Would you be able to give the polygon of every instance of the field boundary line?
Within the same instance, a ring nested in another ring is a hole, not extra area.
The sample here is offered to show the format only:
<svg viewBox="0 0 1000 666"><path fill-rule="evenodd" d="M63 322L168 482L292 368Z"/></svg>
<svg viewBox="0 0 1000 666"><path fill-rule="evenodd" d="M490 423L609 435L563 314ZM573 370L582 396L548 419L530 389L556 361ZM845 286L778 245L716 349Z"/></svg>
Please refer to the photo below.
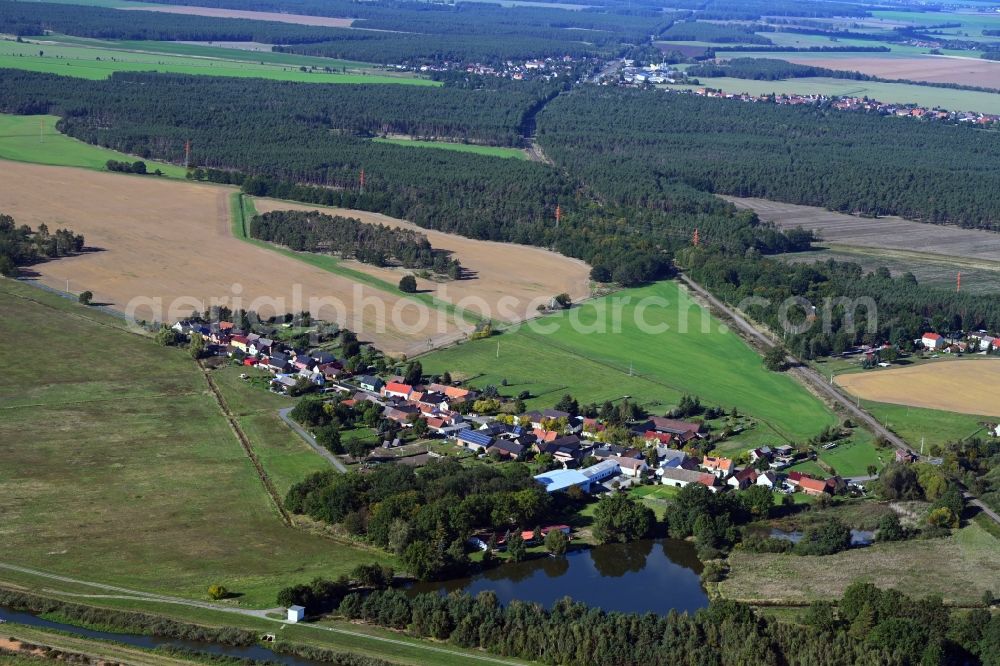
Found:
<svg viewBox="0 0 1000 666"><path fill-rule="evenodd" d="M252 447L251 443L232 412L211 376L210 372L199 359L198 365L219 407L253 466L265 490L282 520L288 527L292 527L292 519L284 507L277 490Z"/></svg>

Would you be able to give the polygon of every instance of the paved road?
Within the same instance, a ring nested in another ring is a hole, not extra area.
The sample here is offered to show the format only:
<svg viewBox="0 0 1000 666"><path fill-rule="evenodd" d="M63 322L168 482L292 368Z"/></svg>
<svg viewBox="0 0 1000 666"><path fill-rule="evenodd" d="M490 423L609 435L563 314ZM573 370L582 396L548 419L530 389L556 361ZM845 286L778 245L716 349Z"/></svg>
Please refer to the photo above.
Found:
<svg viewBox="0 0 1000 666"><path fill-rule="evenodd" d="M789 356L788 360L792 365L790 372L812 387L817 392L840 405L855 419L864 423L877 435L883 437L893 445L910 453L916 453L903 440L830 384L822 375L813 369L800 364L794 357ZM728 318L741 331L766 350L771 348L776 344L769 336L759 330L741 315L686 276L682 275L680 280Z"/></svg>
<svg viewBox="0 0 1000 666"><path fill-rule="evenodd" d="M342 473L347 473L347 468L339 459L327 449L319 444L312 435L287 415L293 408L289 407L278 410L279 417L294 431L317 453L327 460L336 469Z"/></svg>
<svg viewBox="0 0 1000 666"><path fill-rule="evenodd" d="M69 596L96 598L114 598L169 603L261 619L284 625L286 620L267 616L267 613L284 612L283 608L259 610L239 608L164 595L160 595L77 579L19 566L0 562L0 568L44 578L119 593L115 595L93 595L69 594ZM424 643L401 640L338 628L305 623L297 625L306 629L329 632L377 642L405 646L414 650L437 654L443 654L468 660L513 666L519 663L472 652L462 652L439 647Z"/></svg>

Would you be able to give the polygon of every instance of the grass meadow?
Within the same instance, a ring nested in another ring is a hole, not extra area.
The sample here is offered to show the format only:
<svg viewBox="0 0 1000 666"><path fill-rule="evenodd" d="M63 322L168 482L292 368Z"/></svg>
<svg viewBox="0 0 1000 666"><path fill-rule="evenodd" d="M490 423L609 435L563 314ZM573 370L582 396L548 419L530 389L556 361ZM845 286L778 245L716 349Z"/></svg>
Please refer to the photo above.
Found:
<svg viewBox="0 0 1000 666"><path fill-rule="evenodd" d="M939 593L947 603L976 606L981 602L983 591L1000 589L1000 552L996 538L975 522L970 522L949 537L880 543L827 556L802 556L791 554L770 554L736 550L729 557L730 573L718 588L723 597L753 602L806 603L840 597L848 585L858 580L870 582L882 588L893 588L917 598Z"/></svg>
<svg viewBox="0 0 1000 666"><path fill-rule="evenodd" d="M55 127L58 117L49 115L25 116L0 114L0 158L16 161L51 165L80 167L104 171L107 160L136 161L137 157L91 145L60 133ZM186 170L180 166L144 159L150 172L158 168L168 177L185 178Z"/></svg>
<svg viewBox="0 0 1000 666"><path fill-rule="evenodd" d="M864 400L860 400L861 406L919 451L922 440L926 448L935 445L943 445L949 442L968 438L985 432L982 421L996 421L995 417L979 416Z"/></svg>
<svg viewBox="0 0 1000 666"><path fill-rule="evenodd" d="M441 141L430 141L399 138L374 138L372 141L410 147L448 150L502 158L527 159L525 152L517 148L501 147Z"/></svg>
<svg viewBox="0 0 1000 666"><path fill-rule="evenodd" d="M588 302L489 339L474 341L420 357L427 373L449 372L475 386L508 384L502 391L513 395L528 390L533 397L527 401L529 407L552 406L563 394L570 393L581 403L619 401L628 396L659 415L667 411L686 393L699 396L704 404L735 408L758 419L760 430L772 433L771 441L800 440L814 436L824 426L835 423L835 416L813 395L787 375L765 371L758 354L683 293L676 282L662 282L646 287L628 290ZM637 321L668 328L652 334L643 331ZM620 312L621 326L616 329L611 322L616 310ZM684 318L688 332L682 332Z"/></svg>
<svg viewBox="0 0 1000 666"><path fill-rule="evenodd" d="M152 72L267 79L314 83L370 83L436 86L442 85L432 80L412 77L301 70L299 65L249 61L243 56L231 58L224 53L215 58L133 51L120 49L84 46L79 43L20 43L12 41L0 41L0 68L9 68L96 80L105 79L115 72ZM330 61L326 66L339 67L336 61Z"/></svg>
<svg viewBox="0 0 1000 666"><path fill-rule="evenodd" d="M347 572L360 562L391 559L385 554L284 526L235 435L209 392L202 373L184 350L160 348L148 337L127 332L120 321L51 294L8 280L0 280L0 332L19 343L5 346L0 354L7 369L0 383L0 495L7 500L0 506L0 560L89 580L202 599L209 584L220 583L239 594L241 605L273 607L277 590L289 584ZM280 492L306 472L322 468L303 443L271 418L272 396L239 384L224 370L219 372L221 388ZM23 363L25 358L45 359L44 363Z"/></svg>

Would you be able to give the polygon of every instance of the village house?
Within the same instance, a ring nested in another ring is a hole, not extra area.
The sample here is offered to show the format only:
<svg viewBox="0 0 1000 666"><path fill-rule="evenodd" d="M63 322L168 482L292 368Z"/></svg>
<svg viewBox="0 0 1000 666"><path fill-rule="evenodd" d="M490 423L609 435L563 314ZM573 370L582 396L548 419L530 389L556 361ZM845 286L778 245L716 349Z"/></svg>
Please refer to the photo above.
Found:
<svg viewBox="0 0 1000 666"><path fill-rule="evenodd" d="M721 479L730 475L734 468L734 464L732 460L728 458L720 457L705 456L700 466L704 470L715 475Z"/></svg>
<svg viewBox="0 0 1000 666"><path fill-rule="evenodd" d="M661 468L656 472L661 478L661 483L668 486L682 488L692 483L699 483L706 486L713 492L719 492L718 479L713 474L680 468Z"/></svg>
<svg viewBox="0 0 1000 666"><path fill-rule="evenodd" d="M457 444L476 452L483 451L493 444L493 437L485 433L467 428L460 430L456 437Z"/></svg>
<svg viewBox="0 0 1000 666"><path fill-rule="evenodd" d="M562 419L569 420L570 414L563 411L552 409L546 409L539 411L533 411L525 413L521 418L527 418L532 428L537 429L544 429L548 421L556 421Z"/></svg>
<svg viewBox="0 0 1000 666"><path fill-rule="evenodd" d="M413 386L398 382L389 382L382 387L380 394L384 397L394 397L404 399L408 399L413 390Z"/></svg>
<svg viewBox="0 0 1000 666"><path fill-rule="evenodd" d="M367 375L361 375L356 380L359 387L366 391L374 393L379 393L385 384L381 379L375 376Z"/></svg>
<svg viewBox="0 0 1000 666"><path fill-rule="evenodd" d="M648 470L648 465L644 459L640 459L629 457L622 457L616 456L607 459L617 463L623 475L634 478L639 477Z"/></svg>
<svg viewBox="0 0 1000 666"><path fill-rule="evenodd" d="M739 490L743 490L756 483L758 476L757 470L749 466L740 470L727 480L727 484L732 487Z"/></svg>
<svg viewBox="0 0 1000 666"><path fill-rule="evenodd" d="M926 348L932 350L938 350L942 348L946 345L945 339L938 333L929 332L922 335L920 342Z"/></svg>
<svg viewBox="0 0 1000 666"><path fill-rule="evenodd" d="M778 482L778 476L776 472L769 470L758 475L756 480L756 484L774 490L774 489Z"/></svg>
<svg viewBox="0 0 1000 666"><path fill-rule="evenodd" d="M523 454L525 447L518 442L505 439L499 439L486 449L487 454L495 454L504 459L515 460L519 459Z"/></svg>

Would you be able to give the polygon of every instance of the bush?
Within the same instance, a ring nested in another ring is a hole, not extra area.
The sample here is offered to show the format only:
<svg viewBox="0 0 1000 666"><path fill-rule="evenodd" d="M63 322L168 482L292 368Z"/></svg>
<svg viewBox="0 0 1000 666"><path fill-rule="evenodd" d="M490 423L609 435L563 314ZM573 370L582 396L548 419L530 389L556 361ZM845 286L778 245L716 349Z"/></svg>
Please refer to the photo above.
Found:
<svg viewBox="0 0 1000 666"><path fill-rule="evenodd" d="M416 278L412 275L404 275L399 282L399 290L405 293L415 293L417 290L417 285Z"/></svg>
<svg viewBox="0 0 1000 666"><path fill-rule="evenodd" d="M228 590L224 586L217 584L209 585L208 592L209 599L218 600L225 599L229 594Z"/></svg>
<svg viewBox="0 0 1000 666"><path fill-rule="evenodd" d="M851 529L835 518L831 518L820 524L808 528L804 534L802 540L794 547L794 552L800 555L830 555L850 548L851 542Z"/></svg>
<svg viewBox="0 0 1000 666"><path fill-rule="evenodd" d="M78 299L78 303L85 305L90 305L92 301L93 297L93 293L88 290L79 294Z"/></svg>

